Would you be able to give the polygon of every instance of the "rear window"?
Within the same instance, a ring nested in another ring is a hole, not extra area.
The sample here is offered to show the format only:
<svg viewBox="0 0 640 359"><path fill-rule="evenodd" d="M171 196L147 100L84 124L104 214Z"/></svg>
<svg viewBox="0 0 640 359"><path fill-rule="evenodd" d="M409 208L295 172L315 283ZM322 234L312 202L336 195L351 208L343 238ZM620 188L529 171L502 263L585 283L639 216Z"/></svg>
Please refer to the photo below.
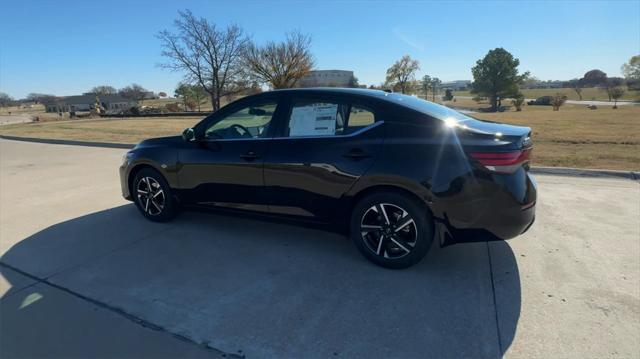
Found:
<svg viewBox="0 0 640 359"><path fill-rule="evenodd" d="M393 93L388 95L387 97L390 101L398 103L437 119L445 121L454 121L459 122L473 120L473 118L462 113L447 107L412 96Z"/></svg>
<svg viewBox="0 0 640 359"><path fill-rule="evenodd" d="M347 103L319 100L298 100L293 103L289 117L286 136L291 137L318 136L328 136L345 135L353 133L361 129L371 125L375 122L375 117L373 112L363 107Z"/></svg>

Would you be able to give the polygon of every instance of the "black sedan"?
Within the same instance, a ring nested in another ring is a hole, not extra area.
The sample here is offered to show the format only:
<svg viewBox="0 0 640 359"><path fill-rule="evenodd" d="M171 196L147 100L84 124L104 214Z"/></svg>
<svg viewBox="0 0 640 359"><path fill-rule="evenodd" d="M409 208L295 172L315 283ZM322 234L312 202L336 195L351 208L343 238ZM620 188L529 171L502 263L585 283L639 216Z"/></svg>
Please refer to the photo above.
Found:
<svg viewBox="0 0 640 359"><path fill-rule="evenodd" d="M127 153L120 169L122 191L125 198L133 201L145 217L154 221L169 221L180 208L195 206L275 215L328 225L349 235L365 257L384 267L403 268L415 264L425 256L435 238L441 246L462 242L510 239L526 231L534 221L537 186L528 171L532 146L529 128L481 121L440 105L409 96L365 89L290 89L267 92L243 98L226 106L177 136L145 140Z"/></svg>

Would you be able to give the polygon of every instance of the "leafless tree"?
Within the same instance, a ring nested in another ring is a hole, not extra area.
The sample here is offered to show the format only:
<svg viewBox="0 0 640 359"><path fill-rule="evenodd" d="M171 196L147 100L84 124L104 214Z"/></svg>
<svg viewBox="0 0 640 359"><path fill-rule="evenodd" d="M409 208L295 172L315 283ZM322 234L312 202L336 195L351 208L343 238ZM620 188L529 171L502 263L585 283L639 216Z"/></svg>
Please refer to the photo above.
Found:
<svg viewBox="0 0 640 359"><path fill-rule="evenodd" d="M118 94L123 97L129 99L141 102L142 103L148 91L140 85L134 83L134 84L123 88L118 91Z"/></svg>
<svg viewBox="0 0 640 359"><path fill-rule="evenodd" d="M179 11L179 17L175 20L176 34L166 30L159 33L158 38L162 41L163 50L162 55L168 58L170 62L160 65L164 68L185 73L185 80L190 83L197 83L210 95L214 112L220 108L221 98L235 94L242 90L239 85L243 77L243 71L241 60L241 56L249 40L242 29L234 24L219 30L216 25L203 18L196 18L190 10Z"/></svg>
<svg viewBox="0 0 640 359"><path fill-rule="evenodd" d="M5 93L0 92L0 107L4 107L9 106L13 103L13 98L7 94Z"/></svg>
<svg viewBox="0 0 640 359"><path fill-rule="evenodd" d="M117 91L114 87L107 85L102 85L94 87L89 91L89 93L99 95L112 95L117 93Z"/></svg>
<svg viewBox="0 0 640 359"><path fill-rule="evenodd" d="M29 93L26 98L28 101L32 101L36 103L45 103L54 101L56 98L56 96L50 94L34 93Z"/></svg>
<svg viewBox="0 0 640 359"><path fill-rule="evenodd" d="M248 70L255 79L270 86L275 89L294 87L300 79L309 73L314 65L314 61L310 51L311 39L310 37L299 32L294 32L287 34L285 41L280 43L270 42L261 47L251 43L246 49L244 59Z"/></svg>
<svg viewBox="0 0 640 359"><path fill-rule="evenodd" d="M414 79L415 72L420 69L418 60L413 60L409 55L405 55L399 60L395 63L387 70L386 79L387 83L395 86L399 86L402 93L406 93L408 82Z"/></svg>

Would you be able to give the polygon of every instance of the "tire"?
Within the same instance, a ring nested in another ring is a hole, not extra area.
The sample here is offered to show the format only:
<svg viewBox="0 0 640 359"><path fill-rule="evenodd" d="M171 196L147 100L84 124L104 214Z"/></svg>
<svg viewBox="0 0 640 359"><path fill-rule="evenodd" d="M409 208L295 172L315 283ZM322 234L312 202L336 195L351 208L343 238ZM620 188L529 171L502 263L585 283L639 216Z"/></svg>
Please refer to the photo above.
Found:
<svg viewBox="0 0 640 359"><path fill-rule="evenodd" d="M139 211L148 219L155 222L167 222L174 218L177 213L177 204L174 199L172 191L164 177L156 170L149 168L144 168L137 173L134 178L132 188L132 195L135 204ZM148 190L151 185L151 191Z"/></svg>
<svg viewBox="0 0 640 359"><path fill-rule="evenodd" d="M399 192L386 191L373 193L365 197L356 204L353 211L350 226L351 237L358 250L368 259L374 263L383 267L395 269L407 268L421 261L429 250L432 244L434 236L434 223L431 214L426 205L419 203L416 199Z"/></svg>

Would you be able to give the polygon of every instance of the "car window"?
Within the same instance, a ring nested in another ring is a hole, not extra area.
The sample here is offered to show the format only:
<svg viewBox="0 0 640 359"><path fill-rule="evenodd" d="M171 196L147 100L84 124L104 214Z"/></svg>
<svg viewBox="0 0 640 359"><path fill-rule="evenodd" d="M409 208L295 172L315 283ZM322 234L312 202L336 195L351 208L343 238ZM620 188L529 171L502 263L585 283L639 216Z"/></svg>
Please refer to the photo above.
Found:
<svg viewBox="0 0 640 359"><path fill-rule="evenodd" d="M320 101L307 100L293 102L288 120L287 136L291 137L312 136L331 136L348 134L375 123L375 117L373 112L362 107L346 103L326 101Z"/></svg>
<svg viewBox="0 0 640 359"><path fill-rule="evenodd" d="M241 139L262 138L266 137L269 127L277 106L277 102L268 102L257 105L255 104L243 108L225 116L212 124L205 130L205 138L210 139Z"/></svg>

